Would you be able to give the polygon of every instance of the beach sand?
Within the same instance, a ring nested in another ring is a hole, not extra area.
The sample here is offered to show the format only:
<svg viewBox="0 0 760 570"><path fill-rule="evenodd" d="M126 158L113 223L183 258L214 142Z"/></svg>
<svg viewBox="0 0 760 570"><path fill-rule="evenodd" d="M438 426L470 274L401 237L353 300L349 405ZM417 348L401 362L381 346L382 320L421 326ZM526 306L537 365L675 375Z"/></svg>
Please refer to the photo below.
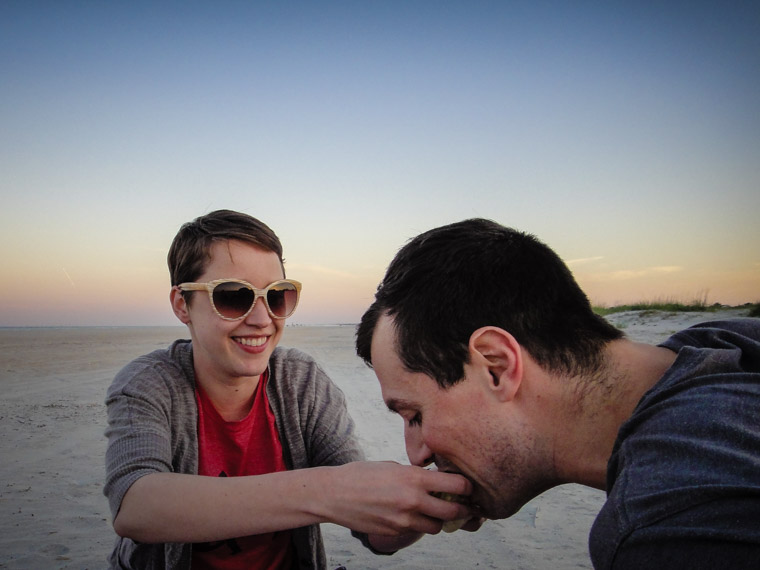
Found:
<svg viewBox="0 0 760 570"><path fill-rule="evenodd" d="M174 339L188 337L184 327L146 328L102 328L0 329L0 436L0 569L105 569L105 561L114 540L107 503L102 493L105 444L105 392L115 373L132 358L169 344ZM479 568L550 569L591 568L586 546L588 531L604 500L604 492L567 484L549 491L529 503L511 519L487 522L478 533L460 532L430 536L391 557L372 556L343 527L323 524L329 569L344 565L350 570L384 568ZM386 411L375 376L353 353L353 326L288 327L281 344L303 349L315 357L345 393L368 459L407 462L404 449L402 420ZM609 318L632 339L652 343L659 342L674 332L697 322L746 315L746 311L734 309L708 313L620 313Z"/></svg>

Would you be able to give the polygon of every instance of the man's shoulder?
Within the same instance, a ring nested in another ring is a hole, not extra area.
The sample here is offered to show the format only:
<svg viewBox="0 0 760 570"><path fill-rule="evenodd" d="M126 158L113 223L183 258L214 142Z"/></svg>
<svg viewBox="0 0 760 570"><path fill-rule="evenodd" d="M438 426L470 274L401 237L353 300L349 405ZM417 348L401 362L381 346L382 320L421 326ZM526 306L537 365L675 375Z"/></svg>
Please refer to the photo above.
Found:
<svg viewBox="0 0 760 570"><path fill-rule="evenodd" d="M760 466L760 427L756 419L760 413L760 339L760 319L732 319L702 323L675 334L662 345L678 353L678 358L665 375L641 400L631 416L621 427L608 467L608 500L592 527L591 540L592 559L602 567L619 554L618 550L631 536L649 533L647 541L655 541L689 527L679 518L684 512L695 522L693 534L680 538L689 539L711 535L730 542L744 528L719 528L710 522L722 516L736 514L736 504L751 499L755 509L760 502L760 483L756 476Z"/></svg>
<svg viewBox="0 0 760 570"><path fill-rule="evenodd" d="M609 464L607 484L608 499L593 525L590 540L594 561L613 560L618 548L635 535L652 542L689 530L681 539L744 540L750 535L758 546L760 539L754 525L718 525L731 518L736 522L745 510L751 508L753 513L760 514L760 482L756 476L760 468L760 429L756 420L759 409L760 393L752 393L753 405L743 397L722 398L718 387L711 400L695 397L694 392L679 393L671 398L664 398L643 409L623 428Z"/></svg>
<svg viewBox="0 0 760 570"><path fill-rule="evenodd" d="M747 372L734 350L689 348L686 355L680 353L681 366L675 365L658 384L643 397L631 416L621 427L608 466L607 486L610 502L605 507L606 516L615 516L617 524L625 528L640 528L668 518L674 514L734 496L749 494L760 498L760 482L755 475L760 469L760 425L757 421L760 411L760 372Z"/></svg>
<svg viewBox="0 0 760 570"><path fill-rule="evenodd" d="M676 388L684 389L707 383L720 384L729 380L747 385L752 392L754 386L760 385L760 319L750 318L704 322L674 334L659 346L672 350L679 356L663 377L641 401L646 402L649 398Z"/></svg>
<svg viewBox="0 0 760 570"><path fill-rule="evenodd" d="M743 346L755 346L760 351L760 319L745 317L701 322L674 334L659 345L669 348L676 348L684 346L710 347L714 342L721 346L726 341L736 341Z"/></svg>

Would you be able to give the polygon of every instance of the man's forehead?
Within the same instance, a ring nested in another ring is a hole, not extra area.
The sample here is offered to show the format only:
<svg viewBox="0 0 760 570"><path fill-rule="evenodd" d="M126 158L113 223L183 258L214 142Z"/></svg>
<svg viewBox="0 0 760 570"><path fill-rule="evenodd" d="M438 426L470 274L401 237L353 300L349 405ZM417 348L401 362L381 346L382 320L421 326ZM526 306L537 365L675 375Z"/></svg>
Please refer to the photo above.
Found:
<svg viewBox="0 0 760 570"><path fill-rule="evenodd" d="M400 358L397 350L395 325L392 317L384 315L378 319L373 336L371 352L372 358L372 365L380 385L384 402L390 411L395 412L419 409L424 401L431 396L430 391L435 392L440 388L433 379L420 372L409 371L404 365Z"/></svg>
<svg viewBox="0 0 760 570"><path fill-rule="evenodd" d="M375 369L379 366L383 367L389 365L400 366L401 362L397 353L396 339L397 335L393 318L385 313L379 317L375 326L372 337L371 348L371 354L372 364Z"/></svg>
<svg viewBox="0 0 760 570"><path fill-rule="evenodd" d="M375 335L379 334L382 336L389 336L395 340L396 335L395 320L393 316L387 313L383 313L378 317L375 328Z"/></svg>

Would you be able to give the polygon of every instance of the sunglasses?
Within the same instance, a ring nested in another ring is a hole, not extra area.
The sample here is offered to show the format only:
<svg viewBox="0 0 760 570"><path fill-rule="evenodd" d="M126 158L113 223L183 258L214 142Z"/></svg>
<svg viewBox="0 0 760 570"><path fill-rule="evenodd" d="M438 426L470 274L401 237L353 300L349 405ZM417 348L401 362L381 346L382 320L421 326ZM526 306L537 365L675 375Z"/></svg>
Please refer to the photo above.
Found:
<svg viewBox="0 0 760 570"><path fill-rule="evenodd" d="M292 315L298 303L302 283L292 280L281 280L273 282L263 289L258 289L245 281L234 279L218 279L205 283L182 283L177 286L180 291L195 291L206 290L208 294L213 309L220 318L227 320L239 320L245 318L252 310L256 301L260 296L264 301L267 311L272 318L283 319Z"/></svg>

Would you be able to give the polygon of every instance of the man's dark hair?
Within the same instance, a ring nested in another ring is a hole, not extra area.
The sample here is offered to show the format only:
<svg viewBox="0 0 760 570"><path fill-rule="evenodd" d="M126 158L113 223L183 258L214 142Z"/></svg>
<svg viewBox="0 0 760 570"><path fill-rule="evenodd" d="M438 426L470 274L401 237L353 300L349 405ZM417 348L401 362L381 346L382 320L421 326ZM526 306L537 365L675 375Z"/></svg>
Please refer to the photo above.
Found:
<svg viewBox="0 0 760 570"><path fill-rule="evenodd" d="M596 372L602 364L605 343L623 337L621 332L592 311L589 301L557 254L533 236L484 219L471 219L430 230L410 240L395 256L377 290L374 302L363 316L356 334L357 354L371 367L371 341L378 319L385 314L393 317L396 334L396 350L404 366L411 372L421 372L431 377L445 388L463 379L470 335L477 329L486 326L500 327L513 335L539 365L550 371L572 375Z"/></svg>
<svg viewBox="0 0 760 570"><path fill-rule="evenodd" d="M210 258L210 249L214 242L228 240L238 240L277 254L282 265L283 248L278 237L266 224L247 214L229 210L217 210L184 224L177 233L170 247L167 258L172 286L185 282L195 281L203 273Z"/></svg>

